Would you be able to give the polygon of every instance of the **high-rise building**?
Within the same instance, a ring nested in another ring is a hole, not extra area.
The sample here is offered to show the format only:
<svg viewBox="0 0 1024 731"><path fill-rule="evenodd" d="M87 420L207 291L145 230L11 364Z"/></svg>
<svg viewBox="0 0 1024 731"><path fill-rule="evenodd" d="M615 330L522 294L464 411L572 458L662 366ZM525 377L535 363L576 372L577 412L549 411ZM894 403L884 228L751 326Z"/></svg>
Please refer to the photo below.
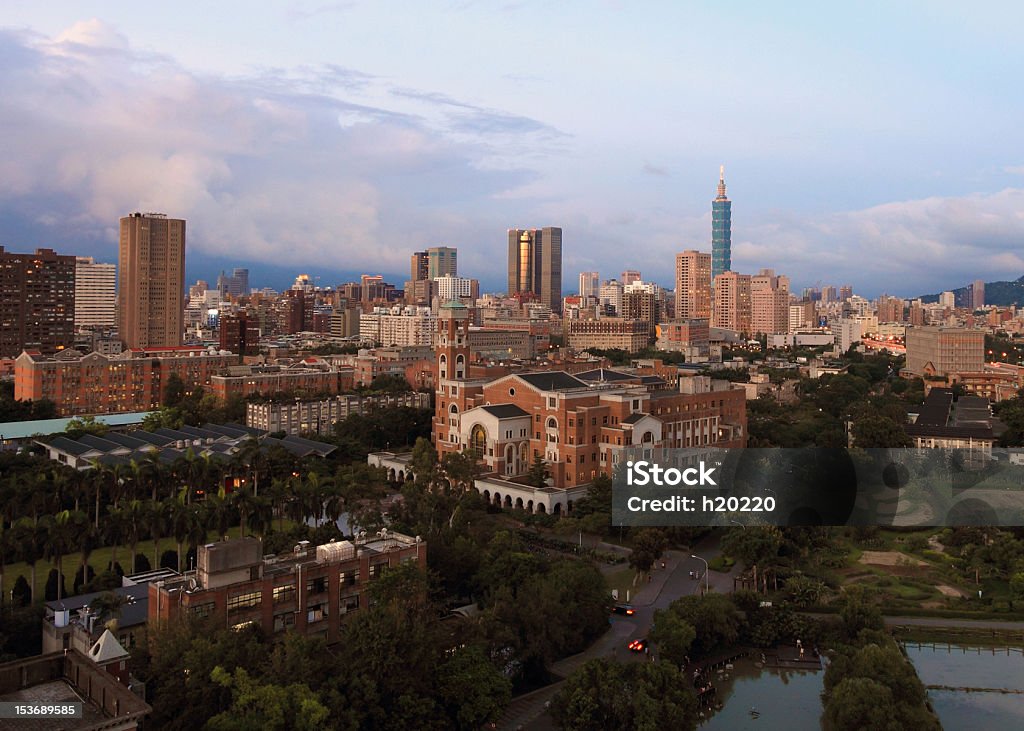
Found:
<svg viewBox="0 0 1024 731"><path fill-rule="evenodd" d="M813 328L817 326L817 321L814 303L808 300L789 305L789 332L793 333L802 329Z"/></svg>
<svg viewBox="0 0 1024 731"><path fill-rule="evenodd" d="M789 292L784 289L769 286L752 289L751 294L751 332L769 335L784 334L789 331Z"/></svg>
<svg viewBox="0 0 1024 731"><path fill-rule="evenodd" d="M246 268L234 268L231 276L227 275L222 271L218 277L217 282L217 287L222 299L229 296L236 297L250 294L249 279L249 270Z"/></svg>
<svg viewBox="0 0 1024 731"><path fill-rule="evenodd" d="M842 285L839 289L839 301L845 301L849 299L853 296L853 290L852 285Z"/></svg>
<svg viewBox="0 0 1024 731"><path fill-rule="evenodd" d="M623 284L617 280L613 279L604 282L601 286L599 292L599 301L601 305L606 311L616 315L621 313L622 307Z"/></svg>
<svg viewBox="0 0 1024 731"><path fill-rule="evenodd" d="M0 357L15 358L25 349L38 350L47 355L72 345L74 340L75 304L75 256L57 255L52 249L37 249L34 254L21 254L6 252L0 245Z"/></svg>
<svg viewBox="0 0 1024 731"><path fill-rule="evenodd" d="M725 329L740 333L751 333L751 276L728 271L716 277L714 281L714 288L711 326Z"/></svg>
<svg viewBox="0 0 1024 731"><path fill-rule="evenodd" d="M248 355L258 350L259 342L259 328L255 318L243 311L235 315L223 315L219 318L220 338L220 349L239 355Z"/></svg>
<svg viewBox="0 0 1024 731"><path fill-rule="evenodd" d="M457 249L453 247L438 246L429 248L424 251L414 252L411 257L410 276L411 281L432 280L444 276L457 276Z"/></svg>
<svg viewBox="0 0 1024 731"><path fill-rule="evenodd" d="M581 272L579 276L579 295L584 304L588 298L592 297L596 299L600 297L600 279L599 272L594 272Z"/></svg>
<svg viewBox="0 0 1024 731"><path fill-rule="evenodd" d="M75 299L74 322L76 330L87 328L113 328L116 324L116 265L111 263L96 263L92 257L77 257L75 268Z"/></svg>
<svg viewBox="0 0 1024 731"><path fill-rule="evenodd" d="M724 180L724 165L720 169L720 180L718 186L717 195L712 204L712 282L718 275L731 270L731 203L726 194L726 186Z"/></svg>
<svg viewBox="0 0 1024 731"><path fill-rule="evenodd" d="M479 298L479 283L476 279L460 277L452 275L445 275L435 279L434 283L437 295L442 304L452 300L467 298L475 299Z"/></svg>
<svg viewBox="0 0 1024 731"><path fill-rule="evenodd" d="M640 270L624 270L621 275L621 281L624 286L637 282L642 281L642 276Z"/></svg>
<svg viewBox="0 0 1024 731"><path fill-rule="evenodd" d="M983 280L979 279L974 281L970 287L970 304L973 309L982 309L985 305L985 284Z"/></svg>
<svg viewBox="0 0 1024 731"><path fill-rule="evenodd" d="M822 288L822 292L821 301L825 304L836 302L838 298L837 289L833 286L829 285Z"/></svg>
<svg viewBox="0 0 1024 731"><path fill-rule="evenodd" d="M429 279L429 258L426 251L415 252L411 255L410 272L410 280L413 282L421 281Z"/></svg>
<svg viewBox="0 0 1024 731"><path fill-rule="evenodd" d="M878 300L877 311L877 316L878 322L882 323L899 322L903 321L903 303L902 299L885 295L881 295Z"/></svg>
<svg viewBox="0 0 1024 731"><path fill-rule="evenodd" d="M943 291L939 297L939 304L943 307L951 310L955 308L955 293L952 291Z"/></svg>
<svg viewBox="0 0 1024 731"><path fill-rule="evenodd" d="M440 247L432 247L427 249L428 263L428 279L435 279L446 276L450 276L454 277L458 275L457 266L457 249L453 247L438 246Z"/></svg>
<svg viewBox="0 0 1024 731"><path fill-rule="evenodd" d="M533 295L553 312L560 312L562 304L561 270L562 264L562 229L557 227L546 227L542 229L508 229L508 292L510 296L525 294Z"/></svg>
<svg viewBox="0 0 1024 731"><path fill-rule="evenodd" d="M675 288L675 318L683 320L697 318L706 319L710 317L711 301L711 276L712 258L710 254L693 250L688 250L676 255Z"/></svg>
<svg viewBox="0 0 1024 731"><path fill-rule="evenodd" d="M647 324L648 337L652 338L656 336L656 328L661 319L660 296L660 287L652 283L645 283L641 281L626 285L623 290L622 315L625 319L640 320Z"/></svg>
<svg viewBox="0 0 1024 731"><path fill-rule="evenodd" d="M120 219L118 311L119 325L119 336L128 348L174 347L181 345L183 330L183 307L185 264L186 230L185 220L169 218L163 214L151 213L134 213Z"/></svg>

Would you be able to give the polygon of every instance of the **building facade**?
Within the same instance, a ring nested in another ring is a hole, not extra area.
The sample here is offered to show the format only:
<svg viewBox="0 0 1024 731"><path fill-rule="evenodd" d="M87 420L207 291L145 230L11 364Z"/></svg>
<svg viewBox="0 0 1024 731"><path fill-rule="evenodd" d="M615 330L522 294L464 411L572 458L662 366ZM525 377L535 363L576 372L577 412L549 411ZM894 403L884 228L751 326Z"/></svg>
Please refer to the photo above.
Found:
<svg viewBox="0 0 1024 731"><path fill-rule="evenodd" d="M95 353L84 355L70 349L53 356L45 356L35 351L25 351L15 360L15 398L21 400L53 400L59 416L150 411L161 406L166 383L172 374L179 376L188 392L198 386L211 387L213 377L238 360L236 356L201 347L193 348L180 346L175 348L132 349L110 357Z"/></svg>
<svg viewBox="0 0 1024 731"><path fill-rule="evenodd" d="M724 180L724 165L720 170L720 178L716 197L712 203L712 256L711 279L714 283L719 275L731 270L731 203L726 194L726 186Z"/></svg>
<svg viewBox="0 0 1024 731"><path fill-rule="evenodd" d="M76 330L91 328L113 328L116 324L116 305L117 299L116 276L116 265L111 263L96 263L93 257L76 257L74 282L75 294L74 322Z"/></svg>
<svg viewBox="0 0 1024 731"><path fill-rule="evenodd" d="M118 312L120 337L128 348L172 347L181 346L184 329L183 325L186 230L185 221L154 213L134 213L120 219Z"/></svg>
<svg viewBox="0 0 1024 731"><path fill-rule="evenodd" d="M560 312L562 301L562 229L557 227L547 227L540 229L508 229L508 295L529 295L535 297L553 312Z"/></svg>
<svg viewBox="0 0 1024 731"><path fill-rule="evenodd" d="M409 306L397 306L389 308L377 307L371 313L361 315L359 321L359 334L363 340L385 346L414 346L431 344L436 321L436 316L429 307Z"/></svg>
<svg viewBox="0 0 1024 731"><path fill-rule="evenodd" d="M599 349L603 350L612 349L624 350L628 352L638 352L646 348L650 340L650 323L643 320L614 317L609 318L569 320L565 321L566 345L575 350Z"/></svg>
<svg viewBox="0 0 1024 731"><path fill-rule="evenodd" d="M905 338L906 350L906 371L914 375L922 376L926 374L944 376L965 372L978 372L984 369L984 331L934 326L907 327Z"/></svg>
<svg viewBox="0 0 1024 731"><path fill-rule="evenodd" d="M675 319L710 318L711 302L711 283L712 255L694 250L687 250L676 255L675 266Z"/></svg>
<svg viewBox="0 0 1024 731"><path fill-rule="evenodd" d="M406 393L367 395L347 395L332 399L300 400L281 402L247 403L246 426L270 432L282 431L288 434L299 435L306 433L332 434L334 425L354 414L364 414L373 409L401 407L423 409L430 408L430 394L411 391Z"/></svg>
<svg viewBox="0 0 1024 731"><path fill-rule="evenodd" d="M716 277L714 281L713 304L711 326L733 331L737 333L750 333L752 321L751 276L728 271Z"/></svg>
<svg viewBox="0 0 1024 731"><path fill-rule="evenodd" d="M335 542L313 547L306 541L299 542L291 552L264 557L259 539L248 537L203 545L198 548L197 570L174 579L149 584L148 623L152 626L163 626L188 616L215 619L221 627L238 629L257 624L268 636L293 631L307 636L322 637L329 643L338 642L343 622L368 605L367 587L389 569L411 561L426 569L426 544L419 539L384 530L375 538Z"/></svg>
<svg viewBox="0 0 1024 731"><path fill-rule="evenodd" d="M37 249L34 254L19 254L5 251L0 245L0 358L16 358L25 348L51 354L72 346L74 341L76 257L56 254L52 249Z"/></svg>

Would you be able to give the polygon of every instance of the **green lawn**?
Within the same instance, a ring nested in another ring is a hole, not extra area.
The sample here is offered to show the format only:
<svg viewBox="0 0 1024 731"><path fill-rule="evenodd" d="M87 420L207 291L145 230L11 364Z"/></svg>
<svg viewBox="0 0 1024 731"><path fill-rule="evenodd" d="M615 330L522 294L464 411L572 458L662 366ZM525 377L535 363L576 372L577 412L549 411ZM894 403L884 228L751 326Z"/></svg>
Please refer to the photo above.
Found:
<svg viewBox="0 0 1024 731"><path fill-rule="evenodd" d="M633 583L636 573L634 569L630 567L619 568L610 573L606 574L606 578L609 589L617 589L619 593L619 602L626 602L627 589L629 591L631 599L635 596L636 588Z"/></svg>

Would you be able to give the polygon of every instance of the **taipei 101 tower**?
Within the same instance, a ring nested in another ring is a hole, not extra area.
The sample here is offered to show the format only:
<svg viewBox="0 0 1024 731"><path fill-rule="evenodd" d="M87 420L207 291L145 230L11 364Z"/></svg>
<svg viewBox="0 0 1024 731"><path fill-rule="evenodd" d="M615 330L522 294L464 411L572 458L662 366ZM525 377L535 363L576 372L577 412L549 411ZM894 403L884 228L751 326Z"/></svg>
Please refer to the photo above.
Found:
<svg viewBox="0 0 1024 731"><path fill-rule="evenodd" d="M719 274L731 270L731 201L727 198L724 177L724 165L720 169L720 178L717 191L717 195L712 204L712 269L711 273L712 283Z"/></svg>

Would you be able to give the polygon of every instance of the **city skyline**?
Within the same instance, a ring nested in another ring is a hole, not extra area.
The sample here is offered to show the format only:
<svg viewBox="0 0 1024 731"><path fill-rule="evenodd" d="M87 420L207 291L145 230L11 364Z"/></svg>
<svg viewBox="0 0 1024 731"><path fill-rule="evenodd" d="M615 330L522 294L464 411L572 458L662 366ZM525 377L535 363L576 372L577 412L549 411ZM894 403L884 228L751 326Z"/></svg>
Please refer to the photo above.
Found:
<svg viewBox="0 0 1024 731"><path fill-rule="evenodd" d="M874 8L811 18L787 7L778 23L754 6L732 14L662 6L658 21L606 7L588 15L526 3L497 12L470 5L410 12L411 23L435 29L424 36L399 23L396 38L416 37L401 53L382 54L357 35L384 12L367 5L268 7L247 15L245 33L231 33L238 15L221 8L171 48L155 27L175 28L182 21L154 8L146 16L113 10L91 20L73 3L55 3L44 9L14 5L0 34L1 98L14 153L4 167L10 186L0 196L0 240L12 251L44 246L110 262L117 244L112 220L130 210L168 210L193 222L188 278L209 278L226 265L269 271L286 257L301 271L316 266L330 272L380 271L401 284L409 253L440 242L462 250L463 268L489 291L502 288L489 265L504 228L538 220L558 222L566 231L565 273L638 268L663 286L671 282L673 255L686 249L710 250L709 179L720 164L728 165L733 199L732 269L747 273L767 266L789 273L797 290L821 280L849 281L870 297L886 291L908 297L982 280L1011 280L1024 273L1019 244L1024 228L1016 213L1024 196L1024 152L1013 143L1019 103L998 82L1008 54L1020 54L1003 30L975 24L965 10L941 7L923 25L918 14ZM542 43L567 22L583 23L590 45L609 51L611 39L650 32L649 43L620 68L613 53L595 69L572 56L590 57L576 39L555 63L490 53L487 42L509 22L542 29L530 44ZM936 79L933 60L951 43L960 51L956 76ZM833 24L844 27L846 43L833 47L824 40ZM751 55L766 44L779 51L762 66ZM599 95L586 91L595 70L607 77ZM685 27L691 49L659 28ZM449 52L453 36L474 38L471 49ZM939 122L927 110L957 108ZM729 21L730 39L709 31ZM963 282L963 261L975 268Z"/></svg>

